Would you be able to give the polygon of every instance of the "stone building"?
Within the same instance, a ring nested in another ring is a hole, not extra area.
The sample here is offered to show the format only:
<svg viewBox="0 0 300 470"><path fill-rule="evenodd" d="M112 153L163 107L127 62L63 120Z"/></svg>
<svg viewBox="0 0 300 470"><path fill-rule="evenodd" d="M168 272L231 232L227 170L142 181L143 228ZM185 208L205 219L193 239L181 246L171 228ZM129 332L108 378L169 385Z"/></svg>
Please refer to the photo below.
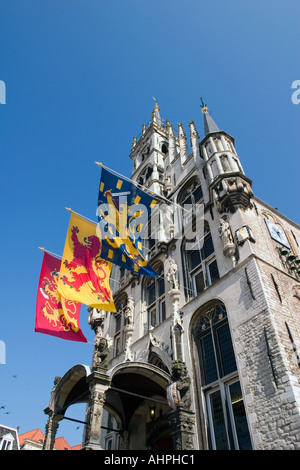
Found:
<svg viewBox="0 0 300 470"><path fill-rule="evenodd" d="M131 179L149 191L162 197L159 216L147 229L143 245L149 261L158 274L155 278L138 275L114 266L112 273L112 286L117 313L89 310L89 323L95 334L94 355L90 366L74 365L54 386L49 405L45 412L49 415L45 444L46 450L51 448L59 421L72 403L86 402L85 430L82 443L83 449L175 449L250 449L259 450L300 449L300 360L297 348L300 344L300 289L299 226L253 194L251 180L245 174L232 136L218 127L210 115L207 107L203 105L204 135L200 138L193 121L189 121L190 147L182 123L175 134L172 123L162 120L157 103L153 110L150 123L142 126L141 135L133 140L130 156L133 167Z"/></svg>

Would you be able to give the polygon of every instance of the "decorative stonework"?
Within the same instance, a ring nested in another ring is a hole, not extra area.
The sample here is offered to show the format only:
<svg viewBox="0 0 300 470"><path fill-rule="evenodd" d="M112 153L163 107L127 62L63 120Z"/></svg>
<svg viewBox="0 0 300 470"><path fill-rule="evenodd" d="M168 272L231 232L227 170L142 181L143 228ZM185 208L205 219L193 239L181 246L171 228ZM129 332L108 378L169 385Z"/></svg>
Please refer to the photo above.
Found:
<svg viewBox="0 0 300 470"><path fill-rule="evenodd" d="M177 360L178 361L174 361L172 368L172 378L173 382L176 382L176 388L179 393L179 407L186 409L190 409L191 405L191 399L190 386L191 382L185 363Z"/></svg>
<svg viewBox="0 0 300 470"><path fill-rule="evenodd" d="M237 209L241 209L245 210L252 207L251 200L253 196L251 185L251 181L247 178L238 174L232 174L232 176L227 175L220 178L219 179L218 183L213 185L213 191L215 195L215 200L217 208L220 213L226 213L224 212L232 213L236 212Z"/></svg>
<svg viewBox="0 0 300 470"><path fill-rule="evenodd" d="M223 252L225 256L231 258L233 262L234 266L236 262L235 254L236 252L236 246L234 242L229 223L226 216L225 216L220 219L219 234L223 244Z"/></svg>
<svg viewBox="0 0 300 470"><path fill-rule="evenodd" d="M132 339L134 328L134 301L132 297L128 296L126 309L125 310L125 320L126 324L124 328L124 332L126 332L126 336L125 357L125 361L133 361L134 359L134 354L131 348L132 344Z"/></svg>
<svg viewBox="0 0 300 470"><path fill-rule="evenodd" d="M194 450L193 435L194 437L195 418L194 413L188 410L183 410L179 408L178 409L169 413L169 421L171 429L171 434L173 437L173 450Z"/></svg>
<svg viewBox="0 0 300 470"><path fill-rule="evenodd" d="M105 402L105 393L109 386L110 382L109 376L102 372L98 371L94 371L87 379L90 392L90 397L87 409L86 419L86 423L83 440L83 449L87 450L92 449L100 449L100 442L101 424L103 409Z"/></svg>

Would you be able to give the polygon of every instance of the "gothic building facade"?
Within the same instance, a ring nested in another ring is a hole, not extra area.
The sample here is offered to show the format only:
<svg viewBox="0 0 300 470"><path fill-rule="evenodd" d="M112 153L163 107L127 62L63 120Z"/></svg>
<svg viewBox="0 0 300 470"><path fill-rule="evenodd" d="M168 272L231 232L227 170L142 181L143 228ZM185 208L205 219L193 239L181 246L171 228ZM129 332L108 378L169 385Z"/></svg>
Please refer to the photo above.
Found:
<svg viewBox="0 0 300 470"><path fill-rule="evenodd" d="M131 179L148 191L161 197L160 211L147 228L143 244L148 261L157 273L157 277L141 276L114 266L111 277L117 314L90 309L88 322L95 333L94 354L90 365L75 365L54 385L49 406L45 411L49 416L44 448L51 449L59 421L72 403L87 402L85 426L82 445L84 449L156 450L247 449L259 450L300 449L300 361L297 348L300 343L300 260L299 255L300 227L253 194L251 181L244 171L232 136L217 126L207 108L203 106L204 134L200 139L194 122L189 122L190 146L181 122L175 132L171 123L162 120L157 103L153 110L150 123L142 126L141 135L133 140L130 156L133 166Z"/></svg>

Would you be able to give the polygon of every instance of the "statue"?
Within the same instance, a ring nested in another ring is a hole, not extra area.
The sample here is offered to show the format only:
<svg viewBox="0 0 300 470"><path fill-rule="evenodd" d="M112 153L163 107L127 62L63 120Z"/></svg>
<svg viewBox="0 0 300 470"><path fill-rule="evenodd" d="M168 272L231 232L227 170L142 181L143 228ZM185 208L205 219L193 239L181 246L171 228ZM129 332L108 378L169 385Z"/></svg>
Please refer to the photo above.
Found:
<svg viewBox="0 0 300 470"><path fill-rule="evenodd" d="M221 218L220 221L219 234L222 240L224 247L225 247L230 244L234 244L233 239L232 237L229 223L223 218Z"/></svg>
<svg viewBox="0 0 300 470"><path fill-rule="evenodd" d="M133 325L134 306L134 301L132 297L130 295L127 300L127 304L125 310L125 319L127 324L129 325Z"/></svg>
<svg viewBox="0 0 300 470"><path fill-rule="evenodd" d="M94 350L92 369L95 370L107 370L108 362L108 355L109 353L108 348L108 344L106 339L102 337L98 336L95 337Z"/></svg>
<svg viewBox="0 0 300 470"><path fill-rule="evenodd" d="M219 236L221 237L223 244L223 251L224 255L232 259L233 266L237 265L236 264L236 246L233 239L229 223L225 218L221 218L220 221L219 232Z"/></svg>
<svg viewBox="0 0 300 470"><path fill-rule="evenodd" d="M171 289L179 290L179 286L176 275L178 267L175 261L170 257L168 259L169 264L169 268L167 273L166 276L168 281L171 285Z"/></svg>
<svg viewBox="0 0 300 470"><path fill-rule="evenodd" d="M184 362L180 361L174 361L172 368L172 378L175 383L176 381L176 388L180 395L179 406L185 409L189 409L191 405L190 382L190 377L188 376L188 372Z"/></svg>

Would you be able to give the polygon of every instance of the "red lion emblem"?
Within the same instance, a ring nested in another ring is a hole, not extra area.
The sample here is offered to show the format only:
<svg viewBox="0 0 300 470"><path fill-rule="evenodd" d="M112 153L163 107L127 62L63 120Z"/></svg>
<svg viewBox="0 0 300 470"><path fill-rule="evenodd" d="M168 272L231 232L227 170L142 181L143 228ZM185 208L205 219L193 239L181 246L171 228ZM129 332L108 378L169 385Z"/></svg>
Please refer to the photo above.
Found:
<svg viewBox="0 0 300 470"><path fill-rule="evenodd" d="M100 258L101 248L101 244L99 238L94 235L84 238L84 244L80 242L77 235L79 232L79 228L73 225L71 238L73 243L73 257L72 261L65 260L64 265L70 270L73 279L69 280L66 276L62 277L63 282L79 292L83 285L88 282L91 282L94 288L92 292L98 295L98 299L109 301L110 299L110 291L103 286L103 281L107 276L105 268L108 264L108 262ZM74 270L79 267L84 267L87 272L83 273L78 273Z"/></svg>

